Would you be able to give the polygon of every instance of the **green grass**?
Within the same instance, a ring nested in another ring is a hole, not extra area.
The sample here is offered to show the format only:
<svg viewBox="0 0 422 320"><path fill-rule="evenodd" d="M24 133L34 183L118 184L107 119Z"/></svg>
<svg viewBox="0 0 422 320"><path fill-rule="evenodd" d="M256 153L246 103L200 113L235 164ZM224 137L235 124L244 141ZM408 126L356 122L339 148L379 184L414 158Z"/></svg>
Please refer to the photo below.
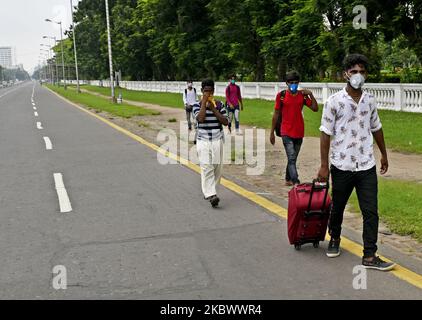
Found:
<svg viewBox="0 0 422 320"><path fill-rule="evenodd" d="M422 154L422 114L414 113L398 112L386 110L379 110L379 114L382 122L387 147L400 152L406 152ZM240 114L242 124L268 129L271 125L272 114L274 106L274 101L269 101L258 99L244 99L245 110ZM130 100L156 104L164 106L179 108L183 108L183 106L181 94L173 93L134 91L123 89L117 89L116 92L121 92L124 98ZM308 108L305 108L304 116L305 118L305 136L319 137L320 134L319 129L322 110L322 106L320 106L319 111L315 113ZM85 89L108 95L111 89L92 86L84 86Z"/></svg>
<svg viewBox="0 0 422 320"><path fill-rule="evenodd" d="M87 107L95 110L98 112L104 111L114 115L119 116L125 118L130 118L134 116L155 115L159 114L158 112L139 107L126 104L114 104L110 101L105 98L95 96L91 94L85 93L78 93L70 88L67 90L65 90L61 87L57 87L48 85L49 88L54 91L73 102L83 105Z"/></svg>
<svg viewBox="0 0 422 320"><path fill-rule="evenodd" d="M150 127L150 124L144 121L139 121L138 124L139 127L143 127L148 128Z"/></svg>
<svg viewBox="0 0 422 320"><path fill-rule="evenodd" d="M398 112L387 110L379 110L379 115L382 123L387 147L396 151L413 153L422 154L422 113Z"/></svg>
<svg viewBox="0 0 422 320"><path fill-rule="evenodd" d="M379 178L379 199L378 204L380 217L388 226L392 232L402 235L410 235L422 243L422 185L417 183L392 180L387 180L383 178ZM360 212L356 194L354 192L351 197L350 204L353 212Z"/></svg>
<svg viewBox="0 0 422 320"><path fill-rule="evenodd" d="M116 88L116 96L118 96L121 92L123 99L159 105L169 107L184 108L181 94L173 93L163 93L140 91L128 90L121 88ZM110 95L110 88L84 85L82 88L91 91L99 93L105 95Z"/></svg>

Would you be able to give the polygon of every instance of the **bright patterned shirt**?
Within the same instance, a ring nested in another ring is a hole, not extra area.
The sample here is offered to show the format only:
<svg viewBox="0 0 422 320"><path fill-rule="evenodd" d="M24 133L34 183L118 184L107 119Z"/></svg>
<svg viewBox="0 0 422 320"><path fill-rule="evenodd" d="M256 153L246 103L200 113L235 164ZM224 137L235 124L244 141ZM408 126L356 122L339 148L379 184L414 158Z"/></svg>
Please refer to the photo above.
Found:
<svg viewBox="0 0 422 320"><path fill-rule="evenodd" d="M345 89L330 96L324 106L321 122L320 131L321 131L332 137L330 159L332 165L341 170L346 171L361 171L370 169L376 164L374 156L372 133L381 129L382 125L377 111L375 97L364 90L360 100L357 104Z"/></svg>

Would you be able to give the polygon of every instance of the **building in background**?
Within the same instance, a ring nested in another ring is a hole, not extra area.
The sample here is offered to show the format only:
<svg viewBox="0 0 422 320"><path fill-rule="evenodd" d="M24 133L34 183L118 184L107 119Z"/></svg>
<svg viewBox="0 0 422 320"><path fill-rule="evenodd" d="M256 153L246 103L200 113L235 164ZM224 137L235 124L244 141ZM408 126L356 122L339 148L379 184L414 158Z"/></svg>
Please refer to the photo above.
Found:
<svg viewBox="0 0 422 320"><path fill-rule="evenodd" d="M5 68L11 68L13 65L13 58L12 47L0 47L0 66L1 66Z"/></svg>

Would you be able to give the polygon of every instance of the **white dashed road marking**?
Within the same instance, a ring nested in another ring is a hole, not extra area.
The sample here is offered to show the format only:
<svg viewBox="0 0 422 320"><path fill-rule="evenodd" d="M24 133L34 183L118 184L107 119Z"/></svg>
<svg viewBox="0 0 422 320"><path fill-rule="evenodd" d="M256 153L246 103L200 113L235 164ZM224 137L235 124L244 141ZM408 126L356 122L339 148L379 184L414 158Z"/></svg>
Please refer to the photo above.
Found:
<svg viewBox="0 0 422 320"><path fill-rule="evenodd" d="M54 173L55 188L56 188L57 193L59 201L60 208L60 212L63 213L71 212L72 211L72 207L66 190L63 181L63 177L61 173Z"/></svg>
<svg viewBox="0 0 422 320"><path fill-rule="evenodd" d="M52 143L50 139L48 138L50 137L43 137L46 145L46 150L52 150L53 146L52 148Z"/></svg>

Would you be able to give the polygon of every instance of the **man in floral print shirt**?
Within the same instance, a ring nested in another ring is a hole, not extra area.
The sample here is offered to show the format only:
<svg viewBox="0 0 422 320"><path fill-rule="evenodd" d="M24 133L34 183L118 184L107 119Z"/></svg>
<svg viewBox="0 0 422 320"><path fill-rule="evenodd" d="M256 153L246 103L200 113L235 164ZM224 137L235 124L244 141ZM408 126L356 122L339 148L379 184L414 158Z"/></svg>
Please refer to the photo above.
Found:
<svg viewBox="0 0 422 320"><path fill-rule="evenodd" d="M376 256L378 228L378 188L376 168L376 162L374 157L373 142L374 137L381 153L381 164L380 173L385 174L388 169L388 162L382 127L377 111L375 97L371 94L361 89L367 77L368 60L365 56L358 54L351 54L344 59L344 76L348 85L341 91L329 97L324 106L320 129L321 133L320 145L321 157L321 166L318 173L319 180L327 180L331 170L333 205L330 218L329 233L331 237L327 252L327 257L336 257L340 255L340 239L344 209L353 190L355 187L363 217L363 238L364 246L362 262L363 267L386 271L394 269L394 264L383 261ZM329 168L329 152L331 148L330 159L331 165Z"/></svg>

